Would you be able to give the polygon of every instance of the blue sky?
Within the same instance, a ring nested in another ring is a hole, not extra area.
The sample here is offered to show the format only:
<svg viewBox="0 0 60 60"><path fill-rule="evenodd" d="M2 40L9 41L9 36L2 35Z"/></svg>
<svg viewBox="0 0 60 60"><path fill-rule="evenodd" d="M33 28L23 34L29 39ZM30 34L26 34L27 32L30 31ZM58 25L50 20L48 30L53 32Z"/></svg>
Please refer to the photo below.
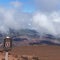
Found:
<svg viewBox="0 0 60 60"><path fill-rule="evenodd" d="M35 11L36 10L42 11L46 12L47 10L47 12L58 11L60 10L60 0L0 0L0 6L7 7L11 7L10 4L10 2L14 2L12 1L16 2L17 1L22 3L23 4L22 7L22 11L25 12L30 12L28 13L32 12L31 13Z"/></svg>
<svg viewBox="0 0 60 60"><path fill-rule="evenodd" d="M34 12L36 10L45 11L49 12L52 11L56 11L60 10L60 0L0 0L0 6L7 7L12 7L8 5L10 4L8 3L15 1L17 1L23 3L22 10L22 11L27 12Z"/></svg>
<svg viewBox="0 0 60 60"><path fill-rule="evenodd" d="M21 11L25 12L29 12L30 13L35 11L35 7L33 3L33 0L21 0L19 1L23 3L23 10Z"/></svg>
<svg viewBox="0 0 60 60"><path fill-rule="evenodd" d="M10 6L10 2L16 1L15 2L17 1L22 3L23 4L22 7L22 11L25 12L30 12L28 13L34 12L35 8L34 3L33 5L33 0L0 0L0 6L6 7L10 8L8 7L12 7Z"/></svg>

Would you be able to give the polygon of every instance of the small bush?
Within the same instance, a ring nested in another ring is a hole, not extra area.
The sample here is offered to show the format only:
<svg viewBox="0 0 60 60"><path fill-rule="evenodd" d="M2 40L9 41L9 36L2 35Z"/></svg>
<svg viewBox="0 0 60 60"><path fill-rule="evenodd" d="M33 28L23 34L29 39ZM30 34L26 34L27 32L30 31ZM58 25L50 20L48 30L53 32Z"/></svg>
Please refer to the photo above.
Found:
<svg viewBox="0 0 60 60"><path fill-rule="evenodd" d="M11 53L8 53L8 55L11 55Z"/></svg>
<svg viewBox="0 0 60 60"><path fill-rule="evenodd" d="M16 60L21 60L19 58Z"/></svg>
<svg viewBox="0 0 60 60"><path fill-rule="evenodd" d="M18 55L15 55L15 58L18 58Z"/></svg>
<svg viewBox="0 0 60 60"><path fill-rule="evenodd" d="M2 58L2 60L5 60L5 58Z"/></svg>
<svg viewBox="0 0 60 60"><path fill-rule="evenodd" d="M39 60L39 58L37 57L32 57L33 60Z"/></svg>
<svg viewBox="0 0 60 60"><path fill-rule="evenodd" d="M28 57L21 56L22 60L28 60Z"/></svg>

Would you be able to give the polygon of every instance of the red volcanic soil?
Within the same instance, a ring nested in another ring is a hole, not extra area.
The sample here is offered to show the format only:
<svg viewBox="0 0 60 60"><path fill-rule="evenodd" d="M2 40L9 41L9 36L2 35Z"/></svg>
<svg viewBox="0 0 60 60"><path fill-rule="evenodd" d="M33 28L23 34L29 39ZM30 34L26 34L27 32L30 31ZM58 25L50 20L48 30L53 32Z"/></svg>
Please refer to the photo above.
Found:
<svg viewBox="0 0 60 60"><path fill-rule="evenodd" d="M36 56L40 59L38 60L60 60L60 46L53 46L49 45L51 46L45 45L42 45L38 46L23 46L17 47L12 49L12 55L15 55L20 56L24 55L29 57L29 55L31 59L33 57Z"/></svg>
<svg viewBox="0 0 60 60"><path fill-rule="evenodd" d="M42 45L38 46L22 46L13 48L11 52L8 53L10 53L9 56L9 60L20 60L18 59L23 60L27 60L26 58L27 56L28 60L33 60L33 58L33 57L37 57L39 59L34 59L35 60L60 60L60 46L55 46L49 45L51 46L47 45ZM5 52L0 52L0 60L3 58L4 58L5 54ZM22 59L23 58L25 59Z"/></svg>

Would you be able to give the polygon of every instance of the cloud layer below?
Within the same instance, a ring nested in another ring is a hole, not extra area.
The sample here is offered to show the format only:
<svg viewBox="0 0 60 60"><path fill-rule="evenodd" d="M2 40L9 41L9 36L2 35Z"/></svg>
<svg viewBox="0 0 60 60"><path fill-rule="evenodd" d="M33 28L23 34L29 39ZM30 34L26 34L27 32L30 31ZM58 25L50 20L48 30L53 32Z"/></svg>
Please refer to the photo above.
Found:
<svg viewBox="0 0 60 60"><path fill-rule="evenodd" d="M3 7L0 7L0 31L6 33L9 31L9 27L10 28L17 30L20 30L18 29L24 28L35 29L41 33L49 33L55 35L60 34L60 27L59 29L60 25L60 13L58 10L56 13L56 11L49 13L51 12L47 13L43 13L42 11L36 11L33 13L29 13L25 12L27 13L21 11L22 5L22 3L18 3L17 1L17 3L13 2L12 1L11 6L15 7L13 8L7 9ZM56 6L54 5L58 3L57 2L56 2L55 1L53 6ZM38 3L38 1L40 2L42 2L42 0L39 0L36 2ZM49 5L52 9L53 7ZM49 2L47 0L44 1L47 2L45 1ZM46 3L44 3L44 4L45 4ZM52 2L52 4L53 4L53 3ZM36 4L36 6L37 6L37 5ZM49 10L50 10L50 9L49 8Z"/></svg>

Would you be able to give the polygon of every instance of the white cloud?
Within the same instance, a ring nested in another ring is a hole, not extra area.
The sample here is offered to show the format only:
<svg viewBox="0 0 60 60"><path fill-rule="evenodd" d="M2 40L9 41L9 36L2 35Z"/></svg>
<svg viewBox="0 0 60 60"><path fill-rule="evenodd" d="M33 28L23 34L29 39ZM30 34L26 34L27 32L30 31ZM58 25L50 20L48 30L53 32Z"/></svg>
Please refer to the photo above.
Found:
<svg viewBox="0 0 60 60"><path fill-rule="evenodd" d="M17 30L23 28L29 28L30 26L31 25L27 25L30 23L31 15L27 13L24 13L20 11L17 9L12 9L14 8L9 9L1 8L0 13L0 31L6 33L10 30L8 29L11 28Z"/></svg>
<svg viewBox="0 0 60 60"><path fill-rule="evenodd" d="M59 12L55 12L47 14L41 13L42 12L38 12L34 14L33 17L33 26L38 30L43 33L47 33L54 34L55 35L60 34L60 27L59 29L60 25L60 13Z"/></svg>
<svg viewBox="0 0 60 60"><path fill-rule="evenodd" d="M59 5L60 7L60 0L34 0L35 2L35 4L37 8L38 9L42 11L47 11L45 12L54 11L60 10Z"/></svg>
<svg viewBox="0 0 60 60"><path fill-rule="evenodd" d="M60 12L53 12L50 16L51 19L53 19L53 22L58 23L60 23Z"/></svg>
<svg viewBox="0 0 60 60"><path fill-rule="evenodd" d="M9 31L9 28L15 29L15 30L23 28L31 28L29 29L33 28L34 30L34 28L38 31L44 33L42 32L46 33L55 34L60 34L60 27L59 29L60 21L60 12L54 12L47 14L40 12L36 12L32 14L34 15L27 13L22 13L21 11L14 9L8 9L10 10L2 8L1 7L0 14L0 31L5 32L5 33ZM17 11L18 11L18 12L17 13Z"/></svg>
<svg viewBox="0 0 60 60"><path fill-rule="evenodd" d="M16 29L14 30L20 29L23 22L19 21L20 20L24 19L19 17L22 15L19 15L23 13L20 13L21 11L20 12L18 8L21 8L22 3L21 3L17 1L15 2L11 2L10 5L11 6L15 7L13 8L7 9L3 7L0 7L0 31L6 33L9 31L9 28ZM18 18L17 16L18 14ZM16 8L16 9L15 10L15 8ZM22 27L23 27L23 26L22 25Z"/></svg>
<svg viewBox="0 0 60 60"><path fill-rule="evenodd" d="M24 12L21 12L21 10L18 9L12 8L11 9L5 9L5 8L2 8L0 7L0 31L5 32L6 33L7 31L9 31L9 28L16 29L17 30L17 29L21 29L21 28L30 28L30 29L33 28L33 29L35 28L38 31L43 33L44 32L44 33L51 33L51 34L60 34L60 29L59 26L60 26L60 12L52 12L47 14L47 13L42 13L41 11L40 12L39 11L31 14L31 13L24 13ZM17 3L12 3L13 6L17 7L17 8L21 8L21 6L20 3L18 4ZM45 3L47 0L45 0ZM17 5L15 6L15 4ZM40 1L40 0L39 0ZM42 0L41 1L42 1ZM52 0L51 0L52 1ZM40 2L39 2L40 3ZM53 4L53 3L52 3ZM55 3L54 3L55 4Z"/></svg>
<svg viewBox="0 0 60 60"><path fill-rule="evenodd" d="M17 28L19 28L19 24L18 24L16 19L16 21L14 20L15 16L14 18L15 11L9 10L11 11L6 11L4 15L4 21L5 25L11 28L19 29Z"/></svg>
<svg viewBox="0 0 60 60"><path fill-rule="evenodd" d="M22 6L22 3L18 1L14 1L9 4L11 5L15 8L17 8Z"/></svg>

